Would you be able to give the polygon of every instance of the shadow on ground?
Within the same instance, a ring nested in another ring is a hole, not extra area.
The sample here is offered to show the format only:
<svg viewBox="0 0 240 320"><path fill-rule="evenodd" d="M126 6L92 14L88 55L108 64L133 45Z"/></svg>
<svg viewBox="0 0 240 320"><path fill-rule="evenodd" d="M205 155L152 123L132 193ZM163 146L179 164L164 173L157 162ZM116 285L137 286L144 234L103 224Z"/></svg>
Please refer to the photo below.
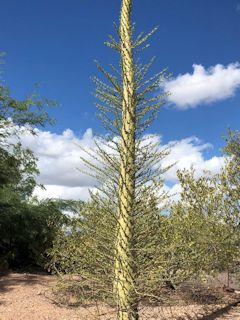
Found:
<svg viewBox="0 0 240 320"><path fill-rule="evenodd" d="M227 320L229 316L229 320L231 319L232 320L232 312L234 312L234 308L237 308L235 307L240 306L240 300L236 302L228 305L211 313L211 314L206 315L198 319L201 320L216 320L220 317L225 316ZM231 311L231 315L230 313ZM239 316L240 318L240 315Z"/></svg>
<svg viewBox="0 0 240 320"><path fill-rule="evenodd" d="M30 286L38 284L42 282L42 280L41 276L39 278L39 274L23 273L9 273L1 273L0 276L0 293L3 294L9 291L14 289L15 287L25 285ZM44 273L42 274L45 278L48 274Z"/></svg>

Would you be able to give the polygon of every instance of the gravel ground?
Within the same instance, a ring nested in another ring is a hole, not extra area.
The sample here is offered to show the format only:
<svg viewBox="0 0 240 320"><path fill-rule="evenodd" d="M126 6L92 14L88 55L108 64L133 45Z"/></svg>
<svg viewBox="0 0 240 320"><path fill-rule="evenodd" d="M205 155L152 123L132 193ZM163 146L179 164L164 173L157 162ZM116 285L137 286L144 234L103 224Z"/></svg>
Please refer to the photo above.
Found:
<svg viewBox="0 0 240 320"><path fill-rule="evenodd" d="M57 305L53 298L52 289L57 282L56 276L39 274L17 273L10 273L0 277L0 320L78 320L95 320L99 319L104 320L117 319L111 314L112 310L103 307L99 307L98 312L106 315L99 317L96 316L96 307L92 306L87 308L80 307L76 308ZM210 307L196 306L191 305L186 307L177 307L145 308L141 311L142 319L159 319L164 320L168 319L181 320L185 319L224 320L240 320L240 305L227 309L217 313L213 311L224 306L214 306ZM207 317L206 314L213 314Z"/></svg>

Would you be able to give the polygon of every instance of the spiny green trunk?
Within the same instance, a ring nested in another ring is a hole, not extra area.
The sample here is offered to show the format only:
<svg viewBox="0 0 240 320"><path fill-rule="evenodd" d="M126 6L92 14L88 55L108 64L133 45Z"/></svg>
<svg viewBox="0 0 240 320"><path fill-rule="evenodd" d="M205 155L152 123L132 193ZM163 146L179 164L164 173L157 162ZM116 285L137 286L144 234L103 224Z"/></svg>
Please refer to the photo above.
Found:
<svg viewBox="0 0 240 320"><path fill-rule="evenodd" d="M118 320L134 320L138 319L135 294L135 289L132 242L133 234L133 217L135 194L135 133L136 129L135 122L134 80L134 76L132 50L131 27L130 19L131 15L131 0L123 0L121 9L120 22L121 52L122 73L123 87L122 116L121 147L121 153L119 189L118 224L115 264L115 291L117 296L118 308Z"/></svg>

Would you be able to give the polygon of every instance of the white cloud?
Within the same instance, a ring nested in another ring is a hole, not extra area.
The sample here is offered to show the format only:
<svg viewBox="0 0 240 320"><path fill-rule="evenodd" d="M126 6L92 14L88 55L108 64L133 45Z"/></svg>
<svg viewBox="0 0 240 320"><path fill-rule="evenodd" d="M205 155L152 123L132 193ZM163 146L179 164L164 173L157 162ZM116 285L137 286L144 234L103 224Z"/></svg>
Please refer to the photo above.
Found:
<svg viewBox="0 0 240 320"><path fill-rule="evenodd" d="M23 135L21 138L23 145L32 149L38 158L38 165L40 172L38 182L45 185L46 191L39 188L35 190L34 194L40 198L54 198L77 199L86 200L89 196L89 189L93 190L96 183L95 179L79 171L78 168L83 170L86 169L83 162L80 158L82 156L90 160L87 155L82 150L83 146L87 151L95 147L93 134L91 129L87 129L83 136L77 137L72 130L68 129L61 134L52 133L47 131L43 131L37 130L37 136ZM144 137L150 139L159 144L159 148L165 148L170 146L171 152L162 162L163 167L176 162L175 166L170 169L165 175L166 182L170 182L171 188L167 187L176 200L180 187L178 183L176 172L178 169L189 168L192 166L196 169L196 176L200 176L204 170L209 170L215 173L219 171L224 161L223 157L219 157L215 156L209 159L204 158L204 151L213 147L208 143L204 143L195 137L191 137L184 139L170 142L166 145L162 145L160 135L155 134Z"/></svg>
<svg viewBox="0 0 240 320"><path fill-rule="evenodd" d="M168 166L174 163L176 164L165 173L165 180L177 183L177 170L188 169L192 167L196 170L196 178L203 174L203 171L209 170L213 173L219 172L224 162L224 158L215 156L209 159L205 159L203 152L208 149L213 147L208 143L202 143L198 138L194 137L190 137L188 138L176 141L171 141L168 145L171 150L170 154L163 160L163 166Z"/></svg>
<svg viewBox="0 0 240 320"><path fill-rule="evenodd" d="M92 187L97 183L93 178L83 173L79 170L85 171L87 169L80 157L91 158L82 150L83 146L88 152L92 147L94 150L95 146L92 131L91 129L87 129L83 136L80 138L75 135L69 128L61 134L57 134L45 131L36 130L37 136L26 135L22 135L21 139L24 146L26 146L33 150L38 159L38 167L41 173L38 179L38 182L44 185L55 185L71 187Z"/></svg>
<svg viewBox="0 0 240 320"><path fill-rule="evenodd" d="M228 98L234 95L236 91L240 86L240 64L237 62L225 66L218 64L207 69L205 69L203 65L193 64L193 73L180 74L174 79L168 81L165 85L165 90L171 93L169 97L169 102L173 103L178 109L183 110L190 108L194 108L201 104L207 104Z"/></svg>
<svg viewBox="0 0 240 320"><path fill-rule="evenodd" d="M84 201L88 199L89 197L89 188L91 191L95 189L94 188L82 187L72 187L61 185L45 185L45 190L39 187L35 188L33 195L40 199L52 198L59 199L80 200Z"/></svg>

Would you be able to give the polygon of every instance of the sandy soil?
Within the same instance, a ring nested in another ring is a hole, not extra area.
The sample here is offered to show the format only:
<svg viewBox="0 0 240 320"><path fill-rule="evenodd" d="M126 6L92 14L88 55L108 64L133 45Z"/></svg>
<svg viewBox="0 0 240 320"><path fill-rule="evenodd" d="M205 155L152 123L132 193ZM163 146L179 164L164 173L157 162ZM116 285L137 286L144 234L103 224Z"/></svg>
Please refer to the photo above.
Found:
<svg viewBox="0 0 240 320"><path fill-rule="evenodd" d="M95 306L86 308L80 307L76 308L63 306L58 305L53 298L52 290L57 280L55 276L38 274L16 273L9 273L8 275L0 276L0 320L86 320L95 320L99 319L104 320L116 319L111 310L99 306L97 310ZM144 308L141 312L141 319L160 319L162 320L169 319L184 320L182 319L227 320L240 320L240 306L228 307L217 312L216 309L220 309L225 306L215 306L209 307L197 306L193 306L168 308L167 307L157 308ZM99 317L97 314L106 314Z"/></svg>

